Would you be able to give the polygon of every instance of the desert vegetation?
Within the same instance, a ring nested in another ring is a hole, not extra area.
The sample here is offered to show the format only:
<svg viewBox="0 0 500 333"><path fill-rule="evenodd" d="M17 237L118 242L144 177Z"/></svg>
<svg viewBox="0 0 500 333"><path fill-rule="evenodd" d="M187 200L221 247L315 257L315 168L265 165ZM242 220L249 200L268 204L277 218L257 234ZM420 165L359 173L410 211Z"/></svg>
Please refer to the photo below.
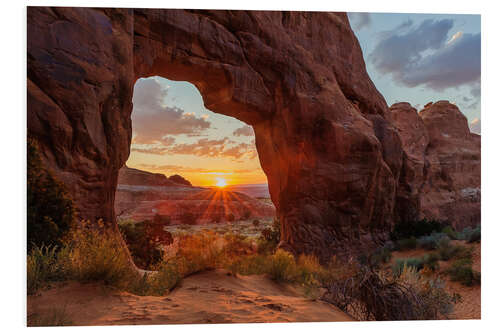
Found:
<svg viewBox="0 0 500 333"><path fill-rule="evenodd" d="M135 263L147 269L141 273L132 268L118 235L101 223L96 227L84 221L73 225L58 246L34 246L28 257L28 293L34 294L41 289L63 280L73 280L81 282L99 281L110 287L140 295L165 295L182 283L183 278L198 272L217 269L224 269L234 276L262 274L278 283L290 284L302 291L304 297L323 300L335 305L358 320L438 319L448 315L459 300L461 295L448 293L444 287L445 281L435 274L439 266L439 261L452 261L451 267L444 272L454 280L470 285L480 282L480 274L473 271L470 265L470 252L464 245L452 245L443 234L433 233L416 238L416 246L432 251L421 257L399 258L391 265L392 254L396 249L392 240L372 253L347 262L333 257L328 264L321 265L316 257L309 255L301 255L297 257L281 249L276 249L279 239L280 222L276 218L271 226L264 228L257 238L229 232L223 234L208 230L202 230L196 233L179 233L162 250L161 242L142 243L152 235L146 223L121 224L121 229Z"/></svg>

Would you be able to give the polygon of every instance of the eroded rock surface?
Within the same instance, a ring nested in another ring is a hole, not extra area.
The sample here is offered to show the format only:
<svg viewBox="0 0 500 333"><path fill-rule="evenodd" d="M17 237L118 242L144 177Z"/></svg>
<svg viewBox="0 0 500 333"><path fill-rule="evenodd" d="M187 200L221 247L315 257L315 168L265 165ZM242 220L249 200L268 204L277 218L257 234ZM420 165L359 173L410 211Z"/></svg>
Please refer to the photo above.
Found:
<svg viewBox="0 0 500 333"><path fill-rule="evenodd" d="M403 159L400 137L390 122L386 103L368 76L359 44L351 29L345 13L177 10L147 9L106 9L29 7L28 12L28 133L40 141L43 155L48 164L67 185L75 199L82 217L94 219L100 216L114 224L113 204L118 172L128 157L131 138L130 114L133 84L137 78L156 75L175 80L191 81L201 91L207 109L237 118L253 126L261 165L268 178L270 193L282 225L282 246L297 253L312 252L326 258L339 248L359 244L363 235L378 235L388 230L394 220L396 189ZM435 158L444 158L444 153L436 148Z"/></svg>
<svg viewBox="0 0 500 333"><path fill-rule="evenodd" d="M407 103L398 103L391 106L390 111L392 122L397 129L402 141L404 152L403 165L399 181L396 199L396 218L402 221L421 218L436 219L449 222L459 229L468 226L473 226L480 222L481 180L480 176L481 162L481 147L480 136L470 132L466 118L456 106L446 101L441 101L434 103L429 103L419 113Z"/></svg>

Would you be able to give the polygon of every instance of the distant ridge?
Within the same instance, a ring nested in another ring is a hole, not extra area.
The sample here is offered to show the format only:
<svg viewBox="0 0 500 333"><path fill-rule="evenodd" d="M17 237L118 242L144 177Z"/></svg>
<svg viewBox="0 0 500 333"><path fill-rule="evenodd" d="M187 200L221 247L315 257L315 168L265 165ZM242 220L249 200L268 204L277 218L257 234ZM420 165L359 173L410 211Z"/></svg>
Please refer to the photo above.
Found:
<svg viewBox="0 0 500 333"><path fill-rule="evenodd" d="M118 184L127 185L157 186L170 186L174 187L185 186L191 186L191 183L180 175L174 175L167 178L164 174L147 172L147 171L131 168L125 165L119 171L118 180Z"/></svg>

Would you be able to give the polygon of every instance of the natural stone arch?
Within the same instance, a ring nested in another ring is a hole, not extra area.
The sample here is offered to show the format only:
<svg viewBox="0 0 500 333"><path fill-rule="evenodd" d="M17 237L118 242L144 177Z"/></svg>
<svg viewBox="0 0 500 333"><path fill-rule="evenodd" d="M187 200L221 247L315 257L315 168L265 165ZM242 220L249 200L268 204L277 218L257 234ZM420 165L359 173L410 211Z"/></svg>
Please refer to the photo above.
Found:
<svg viewBox="0 0 500 333"><path fill-rule="evenodd" d="M375 235L387 231L392 221L395 191L402 158L401 144L398 135L386 120L387 108L385 101L367 75L360 47L350 27L345 13L222 11L139 9L37 8L28 8L28 133L40 140L46 161L73 193L82 217L93 219L102 217L114 224L113 202L118 170L128 158L131 138L130 116L133 84L138 78L155 75L192 82L202 94L206 107L215 112L235 117L254 127L257 148L262 167L268 178L271 196L282 224L282 246L297 253L313 252L325 258L341 247L363 239L363 235Z"/></svg>

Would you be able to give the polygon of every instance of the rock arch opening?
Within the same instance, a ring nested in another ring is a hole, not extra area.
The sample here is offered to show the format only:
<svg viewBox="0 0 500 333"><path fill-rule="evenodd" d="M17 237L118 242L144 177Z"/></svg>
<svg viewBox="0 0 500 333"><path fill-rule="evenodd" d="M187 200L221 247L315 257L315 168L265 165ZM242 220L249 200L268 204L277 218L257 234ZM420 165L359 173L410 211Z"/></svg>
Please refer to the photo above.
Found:
<svg viewBox="0 0 500 333"><path fill-rule="evenodd" d="M270 224L276 214L269 194L266 176L260 167L253 128L234 118L214 113L204 107L202 97L196 87L185 81L173 81L157 76L137 80L134 89L133 103L131 152L126 165L120 169L115 200L115 212L119 223L153 220L162 221L167 226L180 225L181 229L186 230L186 225L207 225L240 221L250 224L254 219L262 219Z"/></svg>

